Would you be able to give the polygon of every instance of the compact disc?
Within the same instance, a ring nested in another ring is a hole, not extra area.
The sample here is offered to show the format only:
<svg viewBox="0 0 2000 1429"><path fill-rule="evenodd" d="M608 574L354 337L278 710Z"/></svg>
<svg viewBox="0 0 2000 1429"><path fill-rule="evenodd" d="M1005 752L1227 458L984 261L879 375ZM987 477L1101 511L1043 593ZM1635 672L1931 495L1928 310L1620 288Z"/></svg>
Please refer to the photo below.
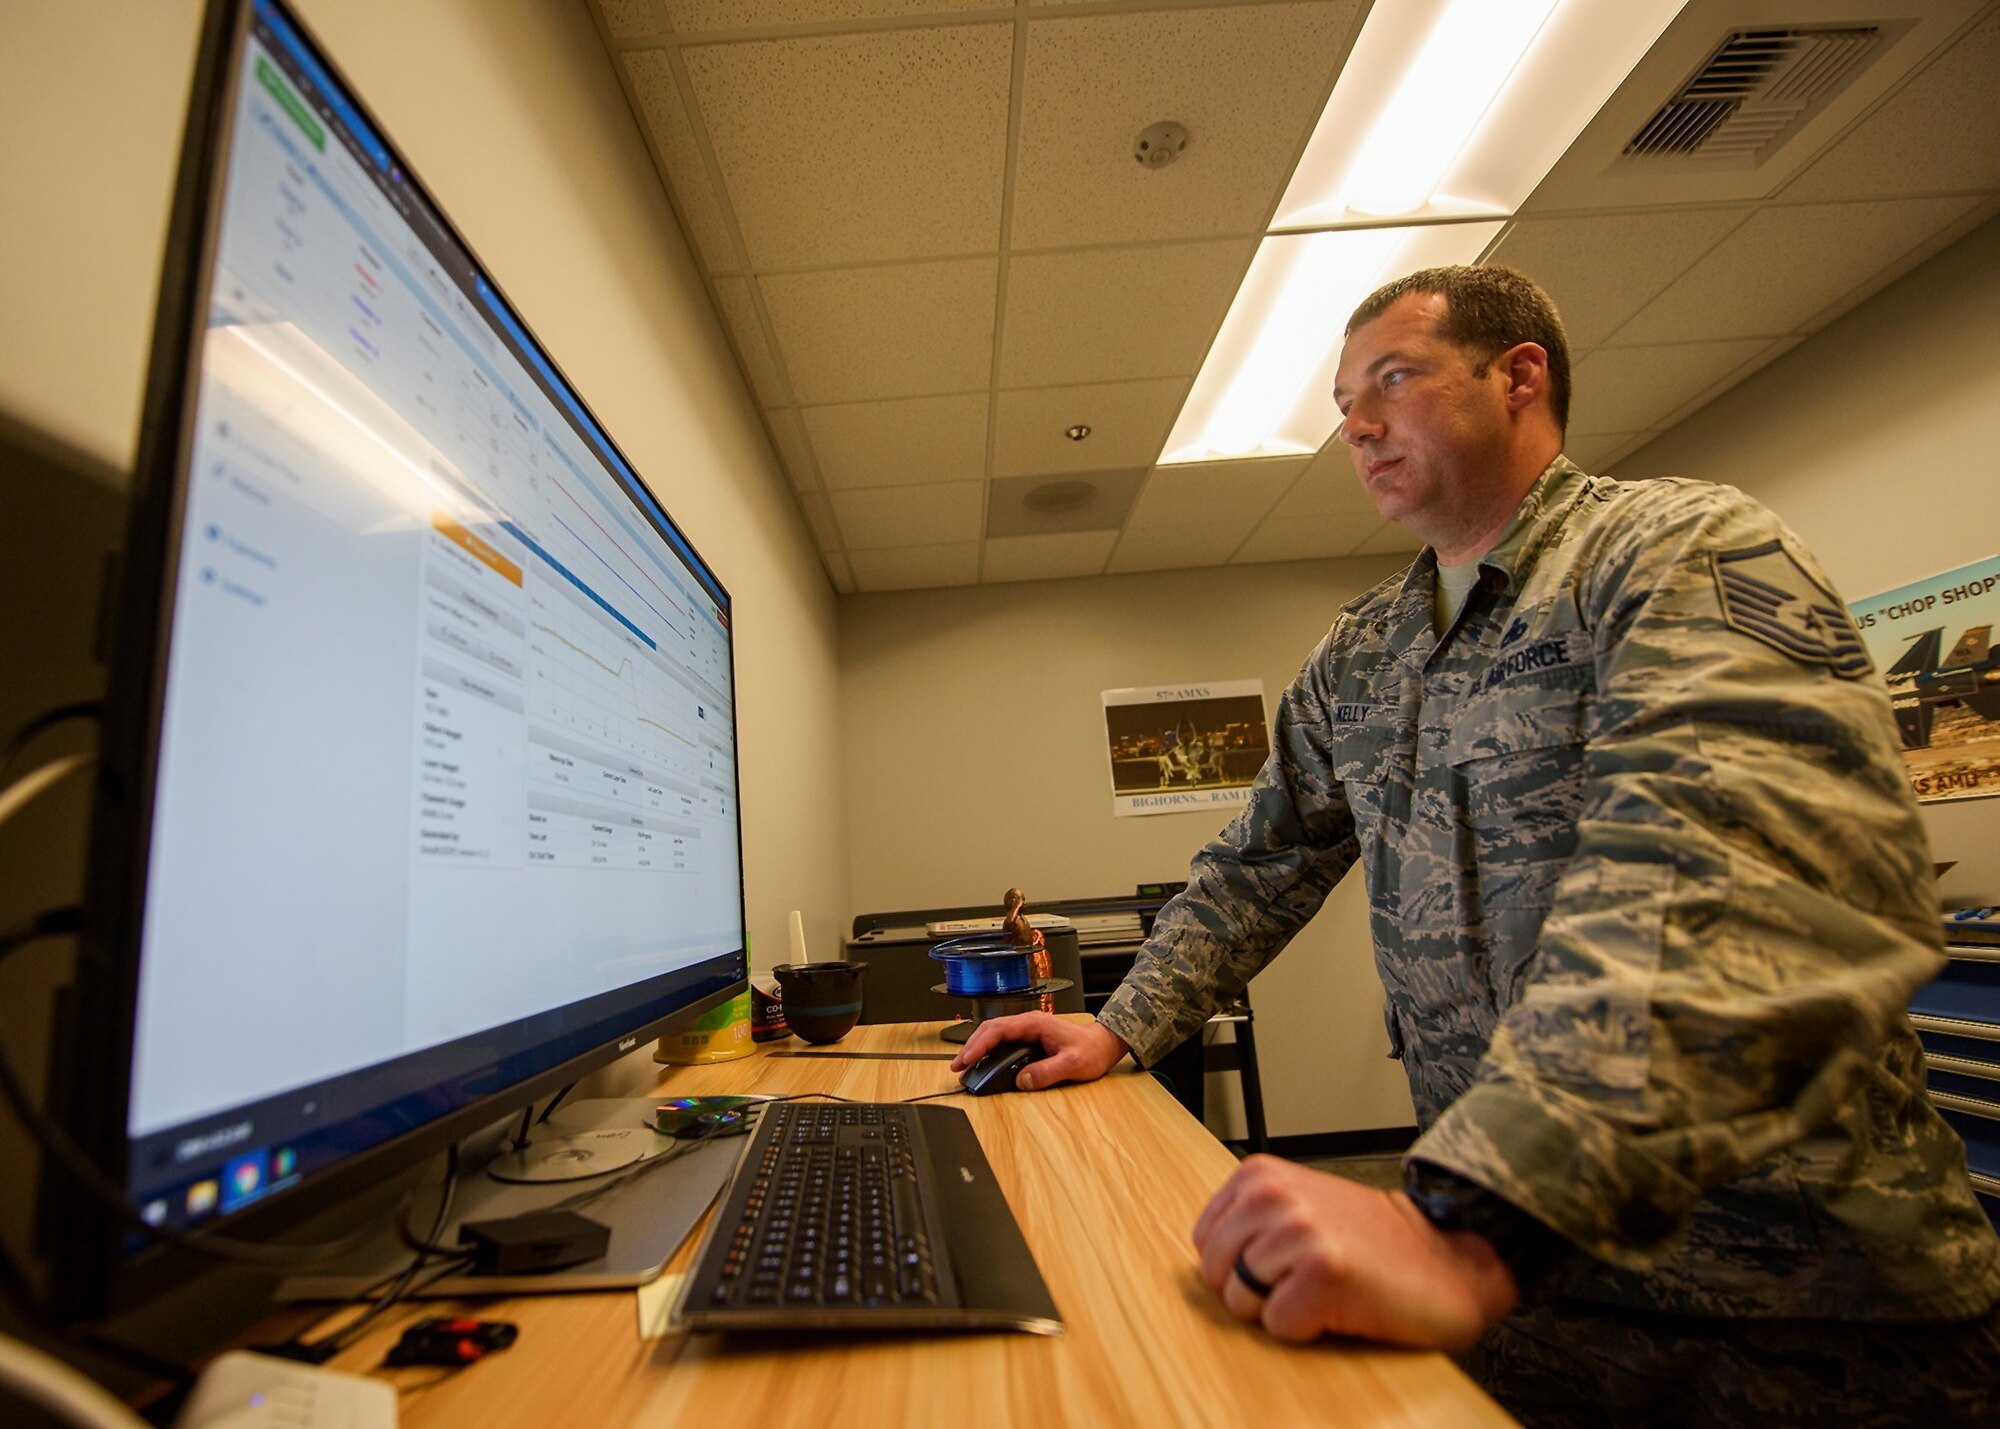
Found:
<svg viewBox="0 0 2000 1429"><path fill-rule="evenodd" d="M523 1183L552 1182L586 1179L616 1171L657 1155L669 1145L653 1130L617 1128L590 1132L533 1143L524 1151L510 1152L496 1158L486 1169L496 1181Z"/></svg>

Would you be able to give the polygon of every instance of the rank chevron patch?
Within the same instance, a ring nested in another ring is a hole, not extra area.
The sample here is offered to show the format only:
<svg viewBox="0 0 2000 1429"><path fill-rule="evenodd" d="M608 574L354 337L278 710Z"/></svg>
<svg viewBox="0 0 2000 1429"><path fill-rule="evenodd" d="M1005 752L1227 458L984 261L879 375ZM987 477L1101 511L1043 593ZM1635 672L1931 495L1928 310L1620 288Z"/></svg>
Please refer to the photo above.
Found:
<svg viewBox="0 0 2000 1429"><path fill-rule="evenodd" d="M1733 628L1803 662L1824 665L1842 678L1853 679L1867 675L1872 667L1865 648L1843 603L1804 569L1778 539L1754 547L1715 554L1712 559L1724 619Z"/></svg>

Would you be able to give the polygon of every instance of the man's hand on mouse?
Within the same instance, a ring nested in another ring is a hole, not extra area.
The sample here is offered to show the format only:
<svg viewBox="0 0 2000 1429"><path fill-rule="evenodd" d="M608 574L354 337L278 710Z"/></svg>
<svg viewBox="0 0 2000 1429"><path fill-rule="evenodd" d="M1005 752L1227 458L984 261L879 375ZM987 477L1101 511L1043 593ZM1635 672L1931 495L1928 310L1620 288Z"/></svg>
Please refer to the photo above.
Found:
<svg viewBox="0 0 2000 1429"><path fill-rule="evenodd" d="M1030 1012L986 1020L976 1029L951 1064L951 1071L961 1072L978 1062L988 1051L1004 1040L1039 1043L1044 1056L1021 1069L1015 1081L1018 1090L1038 1090L1064 1082L1081 1082L1099 1079L1130 1051L1127 1043L1096 1022L1076 1023L1042 1012Z"/></svg>
<svg viewBox="0 0 2000 1429"><path fill-rule="evenodd" d="M1518 1303L1517 1282L1487 1240L1475 1233L1441 1231L1400 1191L1381 1190L1261 1154L1245 1160L1206 1207L1193 1230L1203 1279L1237 1318L1261 1325L1277 1339L1304 1342L1332 1333L1455 1353L1470 1347L1490 1325Z"/></svg>

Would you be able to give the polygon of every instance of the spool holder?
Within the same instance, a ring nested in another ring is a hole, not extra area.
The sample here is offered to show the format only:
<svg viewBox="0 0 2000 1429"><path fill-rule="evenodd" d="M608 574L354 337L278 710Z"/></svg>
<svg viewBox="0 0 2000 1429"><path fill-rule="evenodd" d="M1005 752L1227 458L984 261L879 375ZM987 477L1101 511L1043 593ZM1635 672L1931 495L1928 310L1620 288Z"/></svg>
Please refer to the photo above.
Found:
<svg viewBox="0 0 2000 1429"><path fill-rule="evenodd" d="M978 1025L989 1018L1039 1009L1043 997L1075 986L1068 978L1034 978L1031 961L1037 946L987 934L978 935L949 939L934 945L928 956L944 965L946 981L933 987L933 991L970 1002L969 1020L953 1023L940 1034L943 1041L963 1044Z"/></svg>

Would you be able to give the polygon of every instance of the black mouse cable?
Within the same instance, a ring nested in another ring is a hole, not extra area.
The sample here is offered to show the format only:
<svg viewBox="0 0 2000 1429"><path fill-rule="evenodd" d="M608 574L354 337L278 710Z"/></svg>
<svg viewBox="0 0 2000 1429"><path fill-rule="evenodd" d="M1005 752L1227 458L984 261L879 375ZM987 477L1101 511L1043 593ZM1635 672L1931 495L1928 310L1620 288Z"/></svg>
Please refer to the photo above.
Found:
<svg viewBox="0 0 2000 1429"><path fill-rule="evenodd" d="M770 1097L757 1105L760 1107L776 1103L805 1099L819 1099L857 1105L857 1099L824 1092L803 1092ZM880 1105L902 1105L967 1094L962 1086L947 1090L889 1101L872 1103ZM861 1099L858 1104L871 1104L867 1099Z"/></svg>
<svg viewBox="0 0 2000 1429"><path fill-rule="evenodd" d="M660 1155L649 1159L624 1172L554 1204L549 1210L574 1210L598 1199L663 1165L676 1160L701 1143L726 1134L727 1126L717 1124L676 1140L676 1144ZM751 1105L760 1115L764 1108L780 1103L804 1100L821 1100L853 1104L855 1099L831 1093L811 1091L764 1097ZM964 1088L960 1087L883 1104L899 1105L967 1094Z"/></svg>
<svg viewBox="0 0 2000 1429"><path fill-rule="evenodd" d="M548 1210L574 1210L586 1206L664 1165L676 1161L707 1140L720 1138L730 1130L727 1123L713 1123L691 1134L675 1138L674 1144L658 1155L555 1203ZM845 1102L851 1099L828 1093L804 1092L766 1097L753 1103L751 1108L759 1112L776 1103L815 1098Z"/></svg>
<svg viewBox="0 0 2000 1429"><path fill-rule="evenodd" d="M355 1342L367 1326L400 1301L449 1274L458 1272L471 1259L469 1250L419 1242L409 1227L410 1203L406 1202L395 1219L400 1238L417 1251L414 1259L400 1271L381 1277L279 1344L256 1347L259 1353L320 1365ZM459 1177L458 1149L455 1144L446 1148L445 1173L427 1241L434 1243L448 1222ZM352 1305L367 1303L368 1307L361 1315L323 1336L309 1340L306 1336ZM441 1258L447 1261L426 1281L417 1280L427 1263Z"/></svg>
<svg viewBox="0 0 2000 1429"><path fill-rule="evenodd" d="M677 1161L708 1140L719 1137L729 1129L723 1124L713 1124L689 1135L677 1138L663 1151L619 1172L596 1178L582 1189L545 1207L545 1211L578 1211L661 1167ZM417 1237L405 1219L399 1226L399 1234L405 1247L422 1255L464 1257L468 1248L462 1245L448 1245L437 1242L438 1229L434 1229L429 1237ZM851 1099L828 1093L803 1092L765 1098L753 1104L757 1110L779 1102L816 1098L843 1102Z"/></svg>
<svg viewBox="0 0 2000 1429"><path fill-rule="evenodd" d="M722 1132L725 1128L720 1125L712 1125L692 1135L677 1138L663 1151L615 1174L595 1178L592 1184L544 1208L546 1212L575 1211L592 1203L664 1165L677 1161L697 1145ZM405 1225L402 1229L402 1241L410 1249L435 1255L464 1255L468 1247L436 1244L436 1229L428 1239L417 1239ZM771 1097L771 1101L791 1099Z"/></svg>
<svg viewBox="0 0 2000 1429"><path fill-rule="evenodd" d="M446 1261L425 1285L463 1268L472 1259L469 1250L439 1253L427 1248L417 1250L411 1262L388 1288L358 1317L316 1342L303 1346L313 1363L320 1363L355 1343L370 1325L396 1304L421 1287L417 1281L429 1262L441 1258ZM435 1243L448 1223L459 1179L458 1147L455 1142L446 1148L444 1176L437 1206L426 1239ZM408 1238L411 1206L407 1202L396 1218L398 1230Z"/></svg>
<svg viewBox="0 0 2000 1429"><path fill-rule="evenodd" d="M678 1138L662 1152L617 1175L612 1176L567 1197L548 1207L548 1211L573 1211L590 1204L661 1166L675 1162L715 1134L719 1128L711 1127L689 1136Z"/></svg>

